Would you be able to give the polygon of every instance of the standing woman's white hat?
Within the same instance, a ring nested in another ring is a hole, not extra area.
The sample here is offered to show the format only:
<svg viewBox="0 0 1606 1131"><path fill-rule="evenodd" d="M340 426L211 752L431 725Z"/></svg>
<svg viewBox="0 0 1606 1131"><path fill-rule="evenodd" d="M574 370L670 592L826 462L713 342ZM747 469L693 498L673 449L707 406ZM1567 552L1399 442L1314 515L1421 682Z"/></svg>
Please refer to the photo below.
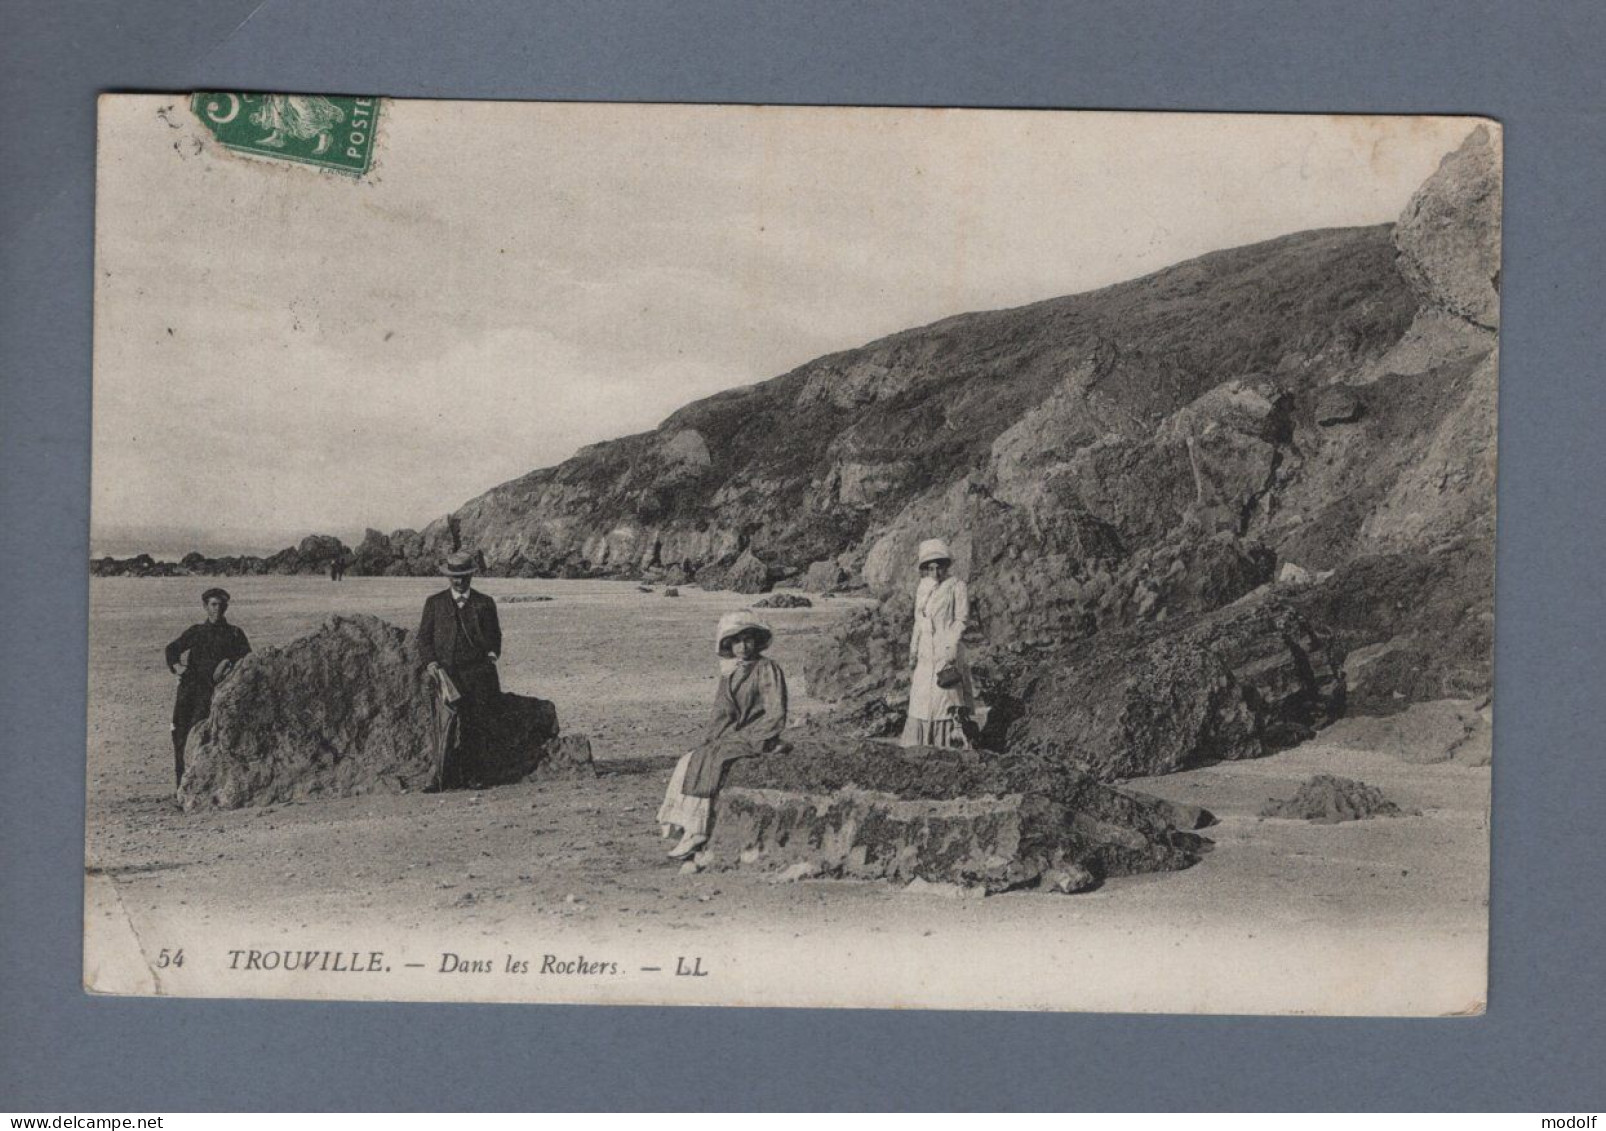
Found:
<svg viewBox="0 0 1606 1131"><path fill-rule="evenodd" d="M952 562L953 556L945 540L937 538L923 541L919 544L918 553L918 565L923 566L929 562L938 561L945 561Z"/></svg>

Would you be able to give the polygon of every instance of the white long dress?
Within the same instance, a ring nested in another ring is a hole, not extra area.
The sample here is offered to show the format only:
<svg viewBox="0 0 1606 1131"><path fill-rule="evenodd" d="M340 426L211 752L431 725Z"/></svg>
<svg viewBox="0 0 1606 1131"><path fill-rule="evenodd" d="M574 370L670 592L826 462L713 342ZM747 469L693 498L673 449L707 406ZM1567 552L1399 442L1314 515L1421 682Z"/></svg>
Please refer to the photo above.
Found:
<svg viewBox="0 0 1606 1131"><path fill-rule="evenodd" d="M907 720L899 743L905 746L926 745L963 748L971 745L963 732L958 711L974 711L974 701L971 677L962 637L969 615L968 593L964 581L951 575L940 583L929 577L921 578L915 596L915 618L909 651L914 664ZM936 681L940 669L952 662L961 674L958 686L943 689Z"/></svg>

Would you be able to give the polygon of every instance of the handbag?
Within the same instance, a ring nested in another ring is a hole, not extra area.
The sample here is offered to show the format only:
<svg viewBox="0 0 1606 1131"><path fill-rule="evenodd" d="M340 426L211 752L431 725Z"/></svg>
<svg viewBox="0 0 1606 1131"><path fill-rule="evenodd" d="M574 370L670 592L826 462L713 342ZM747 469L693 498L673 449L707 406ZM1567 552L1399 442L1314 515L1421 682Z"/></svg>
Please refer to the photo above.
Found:
<svg viewBox="0 0 1606 1131"><path fill-rule="evenodd" d="M962 676L955 662L948 662L939 669L936 675L936 682L938 687L946 690L950 690L959 687L962 683Z"/></svg>

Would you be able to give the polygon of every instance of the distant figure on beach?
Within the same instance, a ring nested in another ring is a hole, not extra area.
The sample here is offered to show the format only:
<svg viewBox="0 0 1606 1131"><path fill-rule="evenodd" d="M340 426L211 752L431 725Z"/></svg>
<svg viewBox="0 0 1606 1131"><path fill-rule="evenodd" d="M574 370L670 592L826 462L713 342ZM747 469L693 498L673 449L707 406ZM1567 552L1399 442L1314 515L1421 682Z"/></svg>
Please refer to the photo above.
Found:
<svg viewBox="0 0 1606 1131"><path fill-rule="evenodd" d="M329 568L329 576L332 581L338 581L343 580L345 569L345 564L343 558L337 557L330 560Z"/></svg>
<svg viewBox="0 0 1606 1131"><path fill-rule="evenodd" d="M460 784L477 785L482 763L502 696L497 666L502 648L502 636L495 600L470 587L476 569L473 555L460 550L449 555L440 570L449 580L449 586L426 599L416 642L427 671L438 682L450 714L440 735L436 777L428 789L434 791Z"/></svg>
<svg viewBox="0 0 1606 1131"><path fill-rule="evenodd" d="M215 687L227 677L236 662L252 651L245 632L225 619L231 596L225 589L213 587L201 594L207 620L191 626L165 647L166 666L179 680L171 727L176 786L181 785L184 771L184 750L188 735L195 725L208 716Z"/></svg>
<svg viewBox="0 0 1606 1131"><path fill-rule="evenodd" d="M715 635L721 673L715 695L713 715L701 745L681 757L674 770L657 817L664 838L680 828L683 836L669 852L671 859L686 859L707 842L712 824L714 802L727 766L739 759L777 748L787 717L787 693L784 673L777 663L761 655L774 636L769 627L744 610L723 615Z"/></svg>
<svg viewBox="0 0 1606 1131"><path fill-rule="evenodd" d="M913 669L909 706L905 726L900 739L900 745L969 749L972 745L971 735L974 703L970 672L962 638L969 615L969 599L965 582L952 574L952 555L944 539L931 539L921 542L918 549L919 578L915 596L915 613L908 660Z"/></svg>

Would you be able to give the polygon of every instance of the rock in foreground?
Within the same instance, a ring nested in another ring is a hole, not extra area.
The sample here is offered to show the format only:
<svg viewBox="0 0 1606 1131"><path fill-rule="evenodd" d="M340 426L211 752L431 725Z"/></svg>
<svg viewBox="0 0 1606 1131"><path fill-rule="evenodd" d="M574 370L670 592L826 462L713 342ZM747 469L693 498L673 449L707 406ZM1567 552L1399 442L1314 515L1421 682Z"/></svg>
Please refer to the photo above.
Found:
<svg viewBox="0 0 1606 1131"><path fill-rule="evenodd" d="M210 717L190 735L181 795L186 810L210 806L234 808L315 797L421 790L435 775L438 697L422 672L406 632L372 616L332 617L319 630L282 648L267 649L247 657L217 693ZM593 773L587 740L572 736L560 737L555 706L548 701L509 693L505 695L498 737L477 775L487 784L504 784L534 774L558 776Z"/></svg>
<svg viewBox="0 0 1606 1131"><path fill-rule="evenodd" d="M982 761L970 754L926 748L905 749L876 742L803 739L789 751L740 761L729 770L707 854L717 861L780 871L805 865L811 874L962 885L996 891L1027 887L1066 892L1084 890L1109 877L1190 867L1212 846L1209 840L1175 826L1162 803L1122 793L1067 765L1014 756Z"/></svg>

